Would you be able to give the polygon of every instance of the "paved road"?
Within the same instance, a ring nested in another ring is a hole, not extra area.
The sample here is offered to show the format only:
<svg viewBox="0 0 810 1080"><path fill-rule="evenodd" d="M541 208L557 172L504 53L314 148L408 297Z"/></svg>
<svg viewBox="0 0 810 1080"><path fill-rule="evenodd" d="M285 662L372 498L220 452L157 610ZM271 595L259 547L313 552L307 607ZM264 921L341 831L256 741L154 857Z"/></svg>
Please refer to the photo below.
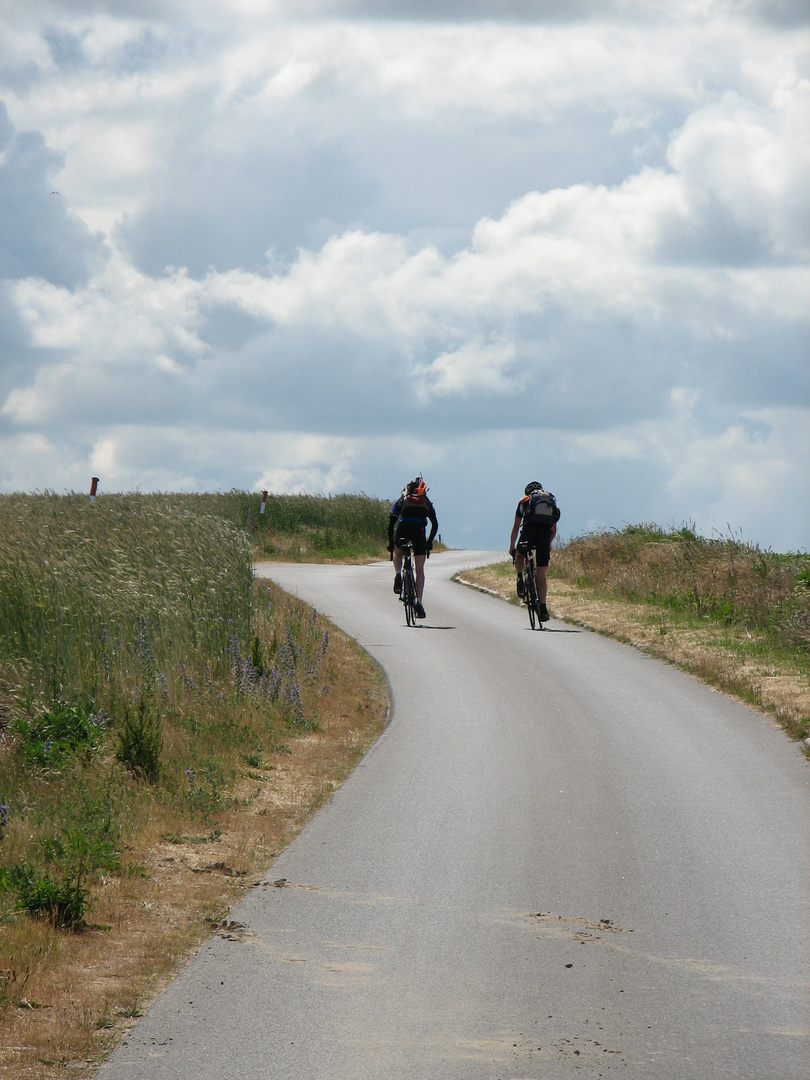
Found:
<svg viewBox="0 0 810 1080"><path fill-rule="evenodd" d="M103 1080L321 1080L507 1080L573 1077L663 1080L807 1080L810 1019L809 882L810 769L795 746L763 717L630 648L556 622L543 634L530 632L524 611L450 582L450 572L485 555L449 553L429 560L426 625L408 630L392 592L390 566L338 567L278 565L261 570L317 607L359 640L386 670L393 692L392 724L347 782L232 914L246 928L229 940L215 936L145 1016L100 1074Z"/></svg>

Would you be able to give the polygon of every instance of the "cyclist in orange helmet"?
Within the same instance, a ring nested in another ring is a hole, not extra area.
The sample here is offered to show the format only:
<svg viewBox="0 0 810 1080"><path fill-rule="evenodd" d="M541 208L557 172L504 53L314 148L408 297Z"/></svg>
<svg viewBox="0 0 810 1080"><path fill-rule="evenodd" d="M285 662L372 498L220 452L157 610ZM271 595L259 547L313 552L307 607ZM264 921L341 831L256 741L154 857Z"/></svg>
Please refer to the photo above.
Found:
<svg viewBox="0 0 810 1080"><path fill-rule="evenodd" d="M424 619L426 615L422 602L425 580L424 565L438 530L437 518L424 481L421 475L408 483L391 509L388 525L388 550L392 557L395 571L394 592L401 593L402 577L401 573L403 553L398 544L399 539L406 538L412 542L416 575L417 602L415 611L417 618ZM431 526L430 534L426 539L425 532L428 521Z"/></svg>

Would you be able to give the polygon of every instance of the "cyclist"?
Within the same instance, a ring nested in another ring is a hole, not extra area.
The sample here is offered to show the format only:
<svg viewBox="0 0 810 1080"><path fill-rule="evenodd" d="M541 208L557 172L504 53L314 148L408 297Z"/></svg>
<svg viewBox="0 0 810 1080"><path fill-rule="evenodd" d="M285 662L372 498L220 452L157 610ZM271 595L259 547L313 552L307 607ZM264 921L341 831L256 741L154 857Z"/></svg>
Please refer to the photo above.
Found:
<svg viewBox="0 0 810 1080"><path fill-rule="evenodd" d="M403 552L399 546L400 539L411 540L415 564L417 601L415 611L417 618L424 619L426 615L422 602L425 581L424 568L425 560L432 547L433 541L438 531L438 524L434 508L427 494L427 490L423 477L419 476L408 483L391 509L388 525L388 550L391 554L395 570L394 591L399 594L402 588L402 566ZM430 533L426 540L425 531L429 520L431 527Z"/></svg>
<svg viewBox="0 0 810 1080"><path fill-rule="evenodd" d="M556 526L560 513L553 495L545 491L539 482L533 481L526 486L524 495L517 507L509 545L509 554L513 558L517 574L516 588L518 596L522 598L524 594L523 572L526 560L517 547L523 543L536 550L536 585L538 602L540 606L539 617L541 622L550 620L546 605L547 593L547 569L549 564L551 544L556 534Z"/></svg>

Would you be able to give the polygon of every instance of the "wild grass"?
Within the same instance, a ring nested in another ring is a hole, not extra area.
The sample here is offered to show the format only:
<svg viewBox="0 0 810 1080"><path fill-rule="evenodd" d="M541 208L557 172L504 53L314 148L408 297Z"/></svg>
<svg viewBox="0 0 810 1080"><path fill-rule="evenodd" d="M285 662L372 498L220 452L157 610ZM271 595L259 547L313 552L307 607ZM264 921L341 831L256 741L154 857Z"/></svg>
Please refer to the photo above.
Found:
<svg viewBox="0 0 810 1080"><path fill-rule="evenodd" d="M234 753L260 754L271 745L274 724L304 730L315 721L304 705L301 689L314 681L328 645L328 633L289 608L279 625L267 586L254 582L247 533L209 512L194 513L188 498L175 505L169 497L109 496L93 505L78 496L10 497L0 500L3 542L0 546L0 655L7 689L0 724L4 832L2 894L24 909L74 927L83 924L90 880L97 871L118 869L109 851L120 848L122 808L108 793L150 784L161 798L182 800L191 813L205 814L219 805L233 772Z"/></svg>
<svg viewBox="0 0 810 1080"><path fill-rule="evenodd" d="M738 627L766 638L771 647L803 657L810 657L810 556L802 554L777 554L732 537L707 539L696 534L690 527L666 531L653 524L628 526L622 531L591 534L573 539L555 552L550 573L589 586L597 586L627 600L644 602L672 612L680 612L727 626Z"/></svg>
<svg viewBox="0 0 810 1080"><path fill-rule="evenodd" d="M245 641L249 635L252 579L250 545L245 532L204 505L195 510L190 497L109 495L91 505L86 497L76 495L0 496L0 660L24 661L37 671L37 690L52 702L67 698L99 703L123 685L153 689L161 700L173 701L177 680L163 673L177 671L180 661L197 669L208 663L217 677L227 668L229 642L234 635Z"/></svg>
<svg viewBox="0 0 810 1080"><path fill-rule="evenodd" d="M9 1037L0 1040L0 1066L21 1075L37 1060L44 1071L98 1052L103 1034L123 1016L122 995L136 993L204 931L203 917L223 910L223 888L266 865L273 853L260 836L282 844L369 741L364 726L378 731L385 693L369 713L368 699L375 676L317 613L253 576L250 520L236 521L241 494L223 496L119 495L90 500L79 495L0 496L0 1018ZM82 997L69 970L86 969L88 988L102 969L121 973L126 949L142 958L125 977L110 973L79 1014L72 1005ZM149 922L153 903L173 912L171 935L162 921ZM163 942L163 952L150 952L143 935ZM166 885L176 869L178 896ZM71 1007L58 999L68 985ZM160 847L180 854L155 857Z"/></svg>
<svg viewBox="0 0 810 1080"><path fill-rule="evenodd" d="M234 490L223 494L173 495L172 500L179 507L190 506L230 522L248 534L255 559L281 558L289 561L360 560L385 557L386 533L390 503L362 494L340 494L328 496L315 494L283 495L268 494L263 513L261 495Z"/></svg>
<svg viewBox="0 0 810 1080"><path fill-rule="evenodd" d="M385 549L387 524L390 507L388 503L362 495L342 494L328 497L312 495L284 496L268 496L264 515L258 517L258 538L265 554L273 554L278 544L278 538L294 536L306 538L314 552L334 558L348 558L362 556L378 557ZM262 528L269 531L262 536Z"/></svg>

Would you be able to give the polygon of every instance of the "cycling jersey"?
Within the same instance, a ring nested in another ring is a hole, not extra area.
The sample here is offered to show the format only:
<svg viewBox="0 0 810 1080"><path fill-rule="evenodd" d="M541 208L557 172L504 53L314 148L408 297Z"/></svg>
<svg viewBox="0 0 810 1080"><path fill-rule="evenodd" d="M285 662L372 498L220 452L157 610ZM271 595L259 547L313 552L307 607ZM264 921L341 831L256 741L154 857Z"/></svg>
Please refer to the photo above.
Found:
<svg viewBox="0 0 810 1080"><path fill-rule="evenodd" d="M438 531L438 523L433 505L426 495L419 501L409 499L403 494L393 505L389 516L388 529L389 546L396 543L399 537L411 540L415 555L422 555L426 553L427 546L432 543ZM426 539L425 533L428 521L431 526L430 536Z"/></svg>
<svg viewBox="0 0 810 1080"><path fill-rule="evenodd" d="M549 566L553 529L552 525L540 525L528 522L524 520L530 505L530 497L524 497L518 504L515 517L521 521L520 534L517 542L527 544L536 551L536 565L541 568Z"/></svg>

